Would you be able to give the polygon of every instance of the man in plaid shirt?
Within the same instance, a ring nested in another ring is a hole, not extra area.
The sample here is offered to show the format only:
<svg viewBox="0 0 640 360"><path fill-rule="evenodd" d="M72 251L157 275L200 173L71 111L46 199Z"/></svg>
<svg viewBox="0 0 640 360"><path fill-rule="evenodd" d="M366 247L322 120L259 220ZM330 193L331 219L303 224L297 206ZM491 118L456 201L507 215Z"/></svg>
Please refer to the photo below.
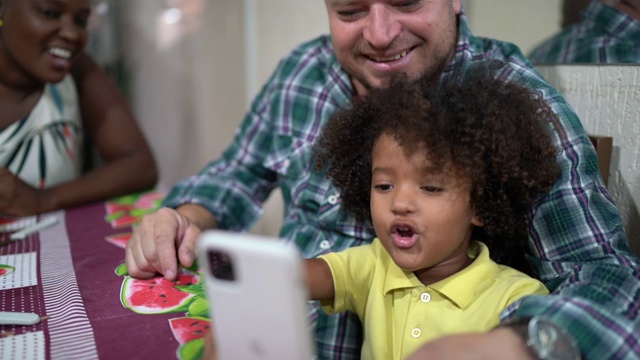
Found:
<svg viewBox="0 0 640 360"><path fill-rule="evenodd" d="M545 41L531 52L529 58L533 64L575 63L640 63L640 0L617 1L603 0L593 0L580 15L579 21L569 23L571 20L565 20L562 31ZM566 13L574 5L581 7L585 0L564 0L564 6L565 10L564 19L570 19L577 8L571 13Z"/></svg>
<svg viewBox="0 0 640 360"><path fill-rule="evenodd" d="M126 262L130 275L148 278L159 273L170 279L175 278L178 262L189 267L195 258L195 243L202 229L219 228L235 231L247 231L261 214L263 203L275 187L281 188L285 206L281 238L297 243L307 258L372 241L374 234L371 223L359 223L340 211L340 193L322 173L314 170L311 149L324 124L338 109L348 106L352 98L366 94L368 89L385 85L393 75L403 73L414 79L423 76L436 84L454 80L477 68L489 69L497 77L529 86L558 114L562 126L553 130L553 138L559 149L558 162L562 169L562 175L552 190L531 213L529 261L553 295L546 297L527 297L508 308L501 316L503 322L534 317L546 318L564 329L575 339L584 359L639 358L640 264L628 246L619 214L600 177L595 152L577 116L559 93L540 77L516 46L495 40L478 38L471 34L459 0L325 0L330 20L331 36L322 36L299 46L282 61L254 101L227 150L200 173L177 184L165 200L165 207L143 219L127 245ZM534 358L523 340L509 326L481 334L465 334L450 336L426 345L415 355L433 358L477 359L481 357L495 359ZM316 305L311 308L311 321L314 326L317 352L320 359L359 359L361 332L356 318L349 314L327 315Z"/></svg>

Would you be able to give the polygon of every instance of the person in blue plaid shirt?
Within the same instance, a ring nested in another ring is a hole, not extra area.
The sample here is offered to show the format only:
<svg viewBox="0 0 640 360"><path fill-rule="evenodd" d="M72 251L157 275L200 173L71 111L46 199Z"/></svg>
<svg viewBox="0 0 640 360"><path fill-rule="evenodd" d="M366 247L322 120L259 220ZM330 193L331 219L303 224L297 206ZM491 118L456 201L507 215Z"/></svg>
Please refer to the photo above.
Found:
<svg viewBox="0 0 640 360"><path fill-rule="evenodd" d="M574 63L640 63L640 0L627 0L623 1L609 0L564 0L563 5L563 29L559 32L536 47L529 55L530 61L535 64Z"/></svg>
<svg viewBox="0 0 640 360"><path fill-rule="evenodd" d="M375 234L370 222L362 223L342 212L340 194L323 172L314 171L312 148L324 125L337 110L348 106L354 97L366 95L369 89L385 86L394 75L403 73L413 80L421 76L434 83L447 83L479 67L488 68L495 77L527 86L559 116L561 126L553 128L553 141L561 150L557 158L562 174L548 196L532 212L527 259L552 294L546 297L525 297L500 314L503 325L531 320L534 325L543 321L564 329L575 341L585 359L631 359L640 357L638 338L640 331L640 261L631 251L624 233L620 215L600 176L595 152L577 116L562 96L539 75L515 45L501 41L476 37L471 32L459 0L325 0L331 33L302 44L282 60L249 109L232 142L220 158L210 163L199 173L176 184L165 200L165 207L141 220L126 248L126 265L132 277L152 277L159 273L170 279L176 277L178 260L184 266L192 266L196 241L202 230L212 228L240 231L248 230L262 213L263 203L277 186L281 189L285 207L280 237L297 244L307 258L371 242ZM483 333L448 336L427 344L415 353L415 358L490 359L536 358L514 324ZM359 359L362 338L361 327L353 314L325 315L317 304L311 308L310 318L315 330L316 348L319 359Z"/></svg>

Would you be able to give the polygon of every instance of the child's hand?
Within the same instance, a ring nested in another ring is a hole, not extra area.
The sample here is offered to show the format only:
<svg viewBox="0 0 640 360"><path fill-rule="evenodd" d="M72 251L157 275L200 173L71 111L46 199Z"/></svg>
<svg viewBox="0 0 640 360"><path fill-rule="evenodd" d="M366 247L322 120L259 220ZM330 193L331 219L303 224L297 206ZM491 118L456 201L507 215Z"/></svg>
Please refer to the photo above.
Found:
<svg viewBox="0 0 640 360"><path fill-rule="evenodd" d="M206 334L204 336L204 354L202 358L204 360L217 360L217 352L215 348L215 343L212 332L211 327Z"/></svg>

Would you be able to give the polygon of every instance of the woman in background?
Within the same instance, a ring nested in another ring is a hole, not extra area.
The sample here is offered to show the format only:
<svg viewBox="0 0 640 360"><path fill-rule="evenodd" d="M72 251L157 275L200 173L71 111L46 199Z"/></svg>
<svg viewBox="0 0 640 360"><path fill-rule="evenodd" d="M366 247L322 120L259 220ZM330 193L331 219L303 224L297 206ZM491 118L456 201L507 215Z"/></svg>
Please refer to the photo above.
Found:
<svg viewBox="0 0 640 360"><path fill-rule="evenodd" d="M88 203L152 187L157 182L157 170L152 154L125 100L108 77L89 56L82 52L89 38L86 27L91 10L89 0L0 0L0 213L15 215L31 215ZM83 140L88 141L96 148L104 164L86 175L81 173Z"/></svg>

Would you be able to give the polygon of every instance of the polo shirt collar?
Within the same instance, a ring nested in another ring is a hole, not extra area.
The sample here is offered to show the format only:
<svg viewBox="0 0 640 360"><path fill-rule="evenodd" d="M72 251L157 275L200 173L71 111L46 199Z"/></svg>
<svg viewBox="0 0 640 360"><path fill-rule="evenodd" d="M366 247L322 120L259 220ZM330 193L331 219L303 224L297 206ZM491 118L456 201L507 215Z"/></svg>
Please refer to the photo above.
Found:
<svg viewBox="0 0 640 360"><path fill-rule="evenodd" d="M428 286L423 285L412 272L403 270L395 264L389 255L387 254L389 260L387 275L384 286L384 294L397 290L411 288L420 288L431 289L436 291L460 308L465 308L471 301L475 295L476 287L469 284L478 284L489 279L494 278L498 271L498 265L489 258L489 251L485 244L475 241L469 246L469 255L475 259L470 265L461 271L447 278Z"/></svg>

